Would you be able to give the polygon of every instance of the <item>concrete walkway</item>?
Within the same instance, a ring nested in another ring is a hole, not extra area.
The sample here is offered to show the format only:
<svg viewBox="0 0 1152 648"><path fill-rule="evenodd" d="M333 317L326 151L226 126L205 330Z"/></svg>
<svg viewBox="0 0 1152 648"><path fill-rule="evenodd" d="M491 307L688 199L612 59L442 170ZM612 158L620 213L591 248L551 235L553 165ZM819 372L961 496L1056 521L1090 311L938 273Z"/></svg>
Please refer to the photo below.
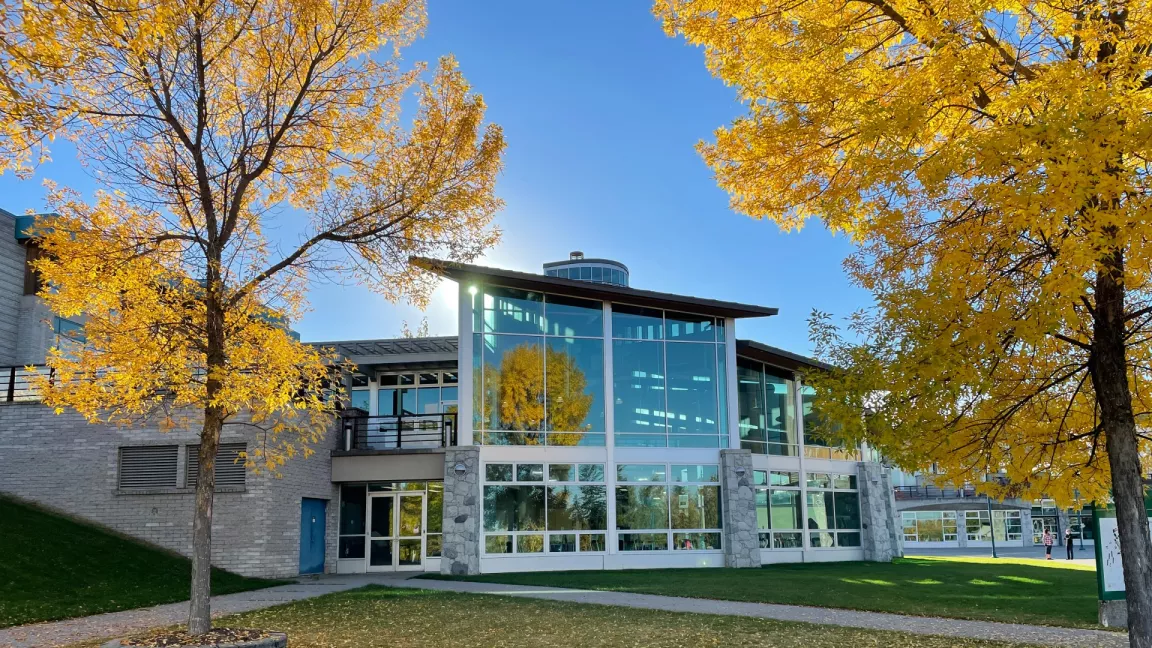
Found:
<svg viewBox="0 0 1152 648"><path fill-rule="evenodd" d="M629 593L524 586L474 582L409 579L390 582L390 586L479 594L491 594L570 602L681 612L748 617L942 636L1003 641L1052 646L1123 648L1128 646L1128 634L1105 631L912 616L838 609L686 598Z"/></svg>
<svg viewBox="0 0 1152 648"><path fill-rule="evenodd" d="M186 602L176 603L52 622L33 624L0 629L0 648L34 648L58 646L101 638L121 636L153 628L181 624L187 622L188 606ZM385 575L344 575L302 579L297 583L253 591L212 597L211 602L213 617L245 612L361 587L373 583L390 583L396 579Z"/></svg>
<svg viewBox="0 0 1152 648"><path fill-rule="evenodd" d="M249 592L212 597L213 617L255 610L373 584L464 593L501 595L569 602L680 612L736 616L977 639L984 639L1053 646L1124 648L1128 647L1127 634L1102 631L898 615L837 609L696 599L639 594L454 581L415 579L413 573L400 574L345 575L303 579L298 583ZM183 602L80 618L0 629L0 648L33 648L58 646L107 637L120 636L153 628L175 625L186 621L187 602Z"/></svg>

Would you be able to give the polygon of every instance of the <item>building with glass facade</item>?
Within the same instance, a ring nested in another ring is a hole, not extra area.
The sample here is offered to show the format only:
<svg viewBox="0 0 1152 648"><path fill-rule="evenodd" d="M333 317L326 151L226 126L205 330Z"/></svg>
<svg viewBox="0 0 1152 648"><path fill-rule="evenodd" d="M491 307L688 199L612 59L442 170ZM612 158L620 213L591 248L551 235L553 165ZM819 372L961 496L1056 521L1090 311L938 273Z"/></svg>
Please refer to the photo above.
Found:
<svg viewBox="0 0 1152 648"><path fill-rule="evenodd" d="M776 309L634 289L623 282L563 277L551 263L541 275L421 259L415 263L459 285L460 320L457 337L330 343L359 368L348 380L352 408L344 418L340 447L332 453L332 479L340 493L336 571L438 570L449 573L661 567L751 566L772 562L889 559L901 550L887 469L865 459L857 449L833 446L809 433L812 393L802 374L822 368L818 362L736 336L739 319L775 315Z"/></svg>

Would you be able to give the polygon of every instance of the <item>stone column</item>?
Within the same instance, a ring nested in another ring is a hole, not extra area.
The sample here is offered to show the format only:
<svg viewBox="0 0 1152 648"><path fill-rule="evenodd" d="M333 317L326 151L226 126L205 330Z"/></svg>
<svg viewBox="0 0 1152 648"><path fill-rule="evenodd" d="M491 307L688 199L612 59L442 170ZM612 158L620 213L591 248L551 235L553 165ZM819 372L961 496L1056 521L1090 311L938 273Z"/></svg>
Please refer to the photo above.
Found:
<svg viewBox="0 0 1152 648"><path fill-rule="evenodd" d="M441 573L448 575L474 575L480 572L481 505L479 472L480 466L479 447L448 447L445 454L443 509L443 536ZM458 474L457 467L463 467L463 472Z"/></svg>
<svg viewBox="0 0 1152 648"><path fill-rule="evenodd" d="M862 545L865 561L890 562L893 558L903 556L902 543L902 532L899 528L899 513L896 508L890 474L881 464L872 462L860 462L858 470L858 484L860 495L862 538Z"/></svg>
<svg viewBox="0 0 1152 648"><path fill-rule="evenodd" d="M742 568L757 567L761 566L756 514L751 451L744 449L725 449L720 451L722 482L721 494L723 521L723 546L725 566Z"/></svg>
<svg viewBox="0 0 1152 648"><path fill-rule="evenodd" d="M1023 502L1024 508L1021 509L1022 546L1027 547L1034 546L1033 537L1034 528L1033 530L1032 510L1029 502Z"/></svg>

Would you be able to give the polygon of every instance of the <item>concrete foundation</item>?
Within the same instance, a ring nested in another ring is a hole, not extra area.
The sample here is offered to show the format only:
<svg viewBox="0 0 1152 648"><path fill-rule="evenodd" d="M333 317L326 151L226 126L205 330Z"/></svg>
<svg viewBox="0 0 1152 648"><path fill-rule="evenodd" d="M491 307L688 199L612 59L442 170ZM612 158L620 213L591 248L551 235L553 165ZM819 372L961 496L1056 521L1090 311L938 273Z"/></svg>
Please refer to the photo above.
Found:
<svg viewBox="0 0 1152 648"><path fill-rule="evenodd" d="M1114 628L1127 628L1128 622L1127 601L1123 600L1107 600L1099 601L1098 615L1099 623L1105 627Z"/></svg>

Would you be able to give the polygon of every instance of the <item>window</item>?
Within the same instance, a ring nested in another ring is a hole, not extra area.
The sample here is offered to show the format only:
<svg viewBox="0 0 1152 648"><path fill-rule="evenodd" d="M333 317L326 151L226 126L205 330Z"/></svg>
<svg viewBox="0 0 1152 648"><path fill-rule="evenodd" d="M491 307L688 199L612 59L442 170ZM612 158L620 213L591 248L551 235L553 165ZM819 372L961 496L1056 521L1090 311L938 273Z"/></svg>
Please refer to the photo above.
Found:
<svg viewBox="0 0 1152 648"><path fill-rule="evenodd" d="M755 497L760 545L761 549L797 549L803 547L802 535L803 531L799 473L792 471L754 471Z"/></svg>
<svg viewBox="0 0 1152 648"><path fill-rule="evenodd" d="M119 449L118 489L142 489L175 488L177 484L178 445L166 446L126 446Z"/></svg>
<svg viewBox="0 0 1152 648"><path fill-rule="evenodd" d="M604 484L604 464L489 463L485 465L485 476L483 510L485 554L507 554L601 552L605 550L605 534L607 526L607 490Z"/></svg>
<svg viewBox="0 0 1152 648"><path fill-rule="evenodd" d="M353 374L350 379L349 402L349 406L360 409L367 413L369 409L370 396L368 376L360 374Z"/></svg>
<svg viewBox="0 0 1152 648"><path fill-rule="evenodd" d="M367 485L341 485L340 514L338 548L338 557L342 559L362 559L365 555L365 524L367 501Z"/></svg>
<svg viewBox="0 0 1152 648"><path fill-rule="evenodd" d="M796 456L799 450L794 405L795 394L793 381L773 374L764 364L740 358L737 365L739 420L738 425L742 448L748 449L754 453L781 456Z"/></svg>
<svg viewBox="0 0 1152 648"><path fill-rule="evenodd" d="M246 443L221 443L218 448L214 469L215 479L215 485L217 489L229 487L244 487L246 474L245 459L240 457L241 453L246 453ZM199 445L188 445L186 449L185 487L190 488L195 488L198 481L199 469Z"/></svg>
<svg viewBox="0 0 1152 648"><path fill-rule="evenodd" d="M706 448L728 447L725 352L722 322L710 317L674 313L653 309L614 304L612 316L613 340L613 373L616 443L620 447L676 447Z"/></svg>
<svg viewBox="0 0 1152 648"><path fill-rule="evenodd" d="M808 519L806 526L809 531L809 540L812 548L844 547L860 547L860 518L859 495L856 489L856 476L847 474L807 473L806 480L807 488L805 492Z"/></svg>
<svg viewBox="0 0 1152 648"><path fill-rule="evenodd" d="M991 542L993 538L997 541L1017 541L1022 540L1022 533L1021 512L1016 510L992 510L991 524L989 524L988 510L979 510L975 511L965 511L965 520L966 536L969 541Z"/></svg>
<svg viewBox="0 0 1152 648"><path fill-rule="evenodd" d="M813 458L836 460L857 461L861 460L860 452L854 448L845 448L841 444L833 443L817 434L810 432L816 429L817 421L816 415L813 411L813 404L815 397L815 390L808 386L801 386L801 393L804 427L804 449L806 457Z"/></svg>
<svg viewBox="0 0 1152 648"><path fill-rule="evenodd" d="M83 348L86 343L86 339L83 324L54 315L53 322L53 327L55 338L54 346L66 354L70 354Z"/></svg>
<svg viewBox="0 0 1152 648"><path fill-rule="evenodd" d="M676 551L717 550L721 549L721 527L719 472L716 465L621 464L616 467L619 484L616 488L616 525L619 551L661 551L671 549Z"/></svg>
<svg viewBox="0 0 1152 648"><path fill-rule="evenodd" d="M904 511L901 515L904 539L907 542L953 542L957 540L957 517L955 511Z"/></svg>
<svg viewBox="0 0 1152 648"><path fill-rule="evenodd" d="M378 375L379 387L377 394L377 414L381 416L417 416L457 412L458 378L456 372L431 372ZM356 403L356 390L353 388L353 403Z"/></svg>
<svg viewBox="0 0 1152 648"><path fill-rule="evenodd" d="M475 332L473 357L475 389L474 422L480 443L490 445L520 445L603 446L605 442L603 303L489 286L474 298L473 319Z"/></svg>

